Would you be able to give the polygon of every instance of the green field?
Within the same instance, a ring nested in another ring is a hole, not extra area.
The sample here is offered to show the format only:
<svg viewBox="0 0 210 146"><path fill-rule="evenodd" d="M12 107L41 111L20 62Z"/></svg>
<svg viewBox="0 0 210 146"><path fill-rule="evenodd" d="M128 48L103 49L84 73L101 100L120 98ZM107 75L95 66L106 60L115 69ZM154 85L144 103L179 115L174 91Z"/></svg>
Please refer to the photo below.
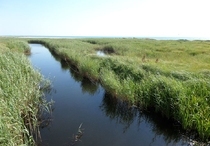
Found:
<svg viewBox="0 0 210 146"><path fill-rule="evenodd" d="M105 38L103 39L33 39L27 40L31 43L40 43L47 47L54 53L60 56L63 60L67 61L76 68L80 74L94 81L99 81L107 91L115 97L125 100L130 103L131 106L134 105L146 110L151 110L151 109L165 117L179 122L186 131L191 132L196 132L199 139L203 141L208 141L210 137L210 41L203 41L199 40L195 41L181 40L161 40L126 38L113 38L111 39ZM95 54L99 50L105 52L106 56L102 57Z"/></svg>
<svg viewBox="0 0 210 146"><path fill-rule="evenodd" d="M35 145L35 137L31 136L38 134L38 127L39 123L38 118L41 108L45 102L42 97L44 92L39 89L40 83L47 83L42 76L38 71L34 70L32 66L24 53L29 54L30 50L29 46L27 42L22 40L9 38L0 38L0 146L12 146L23 145L21 146Z"/></svg>

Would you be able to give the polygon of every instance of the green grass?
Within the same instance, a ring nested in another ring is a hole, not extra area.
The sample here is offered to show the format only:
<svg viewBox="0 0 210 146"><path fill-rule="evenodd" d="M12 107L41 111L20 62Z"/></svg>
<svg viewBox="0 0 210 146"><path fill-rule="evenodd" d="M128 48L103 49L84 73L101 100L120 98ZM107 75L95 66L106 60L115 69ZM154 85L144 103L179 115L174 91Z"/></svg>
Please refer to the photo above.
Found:
<svg viewBox="0 0 210 146"><path fill-rule="evenodd" d="M3 51L22 52L27 54L30 53L30 48L27 42L28 41L20 40L22 39L12 38L7 38L1 37L0 40L0 49L1 53Z"/></svg>
<svg viewBox="0 0 210 146"><path fill-rule="evenodd" d="M179 122L186 131L191 132L196 131L198 138L203 141L208 141L210 138L210 41L167 40L131 39L119 39L50 39L28 40L30 42L41 43L65 60L75 66L80 74L89 78L100 81L101 83L109 93L130 103L138 106L144 109L154 109L156 112L169 119L173 119ZM96 50L103 51L108 55L104 57L96 56Z"/></svg>
<svg viewBox="0 0 210 146"><path fill-rule="evenodd" d="M29 53L29 47L26 41L16 39L0 38L0 100L0 145L4 146L7 145L35 145L35 141L33 135L37 133L38 127L38 122L37 117L41 108L43 100L42 97L43 93L39 88L40 83L44 81L41 75L38 71L34 70L32 66L27 58L23 53Z"/></svg>

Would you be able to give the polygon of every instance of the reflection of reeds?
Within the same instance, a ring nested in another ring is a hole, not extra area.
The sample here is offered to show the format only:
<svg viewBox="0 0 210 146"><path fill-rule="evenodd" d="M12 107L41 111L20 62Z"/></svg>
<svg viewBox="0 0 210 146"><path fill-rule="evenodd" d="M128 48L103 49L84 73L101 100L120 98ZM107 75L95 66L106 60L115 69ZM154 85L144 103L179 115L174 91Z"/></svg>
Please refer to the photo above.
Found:
<svg viewBox="0 0 210 146"><path fill-rule="evenodd" d="M152 108L148 111L149 110L146 111L119 99L112 96L109 93L105 92L102 103L100 106L100 108L105 114L108 117L112 120L118 122L116 123L124 125L123 132L125 132L130 129L129 128L131 124L135 122L136 119L138 121L137 126L138 128L142 126L141 124L142 122L146 122L148 126L150 126L154 135L154 140L156 136L157 137L161 136L165 140L165 144L162 145L174 144L178 143L181 139L185 143L190 143L188 144L194 143L200 146L200 145L205 146L205 143L199 142L188 138L191 137L191 138L195 137L195 133L188 133L188 131L185 131L179 123L173 119L168 119L159 114L155 113L153 108Z"/></svg>

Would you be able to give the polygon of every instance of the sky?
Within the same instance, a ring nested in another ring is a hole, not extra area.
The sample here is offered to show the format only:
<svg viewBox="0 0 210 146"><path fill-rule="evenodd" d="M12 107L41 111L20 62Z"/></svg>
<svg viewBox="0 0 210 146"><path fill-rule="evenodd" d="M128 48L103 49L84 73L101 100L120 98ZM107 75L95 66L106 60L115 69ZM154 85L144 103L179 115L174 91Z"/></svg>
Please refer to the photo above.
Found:
<svg viewBox="0 0 210 146"><path fill-rule="evenodd" d="M134 37L210 37L210 1L208 0L0 0L0 36L5 35L37 36L111 36Z"/></svg>

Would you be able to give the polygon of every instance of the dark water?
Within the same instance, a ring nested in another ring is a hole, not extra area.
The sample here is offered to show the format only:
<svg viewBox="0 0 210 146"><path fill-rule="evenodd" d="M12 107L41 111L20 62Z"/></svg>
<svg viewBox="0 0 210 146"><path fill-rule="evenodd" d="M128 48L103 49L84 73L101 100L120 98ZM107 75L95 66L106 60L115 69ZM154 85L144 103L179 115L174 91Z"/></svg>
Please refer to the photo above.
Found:
<svg viewBox="0 0 210 146"><path fill-rule="evenodd" d="M70 70L69 65L52 56L48 49L38 44L31 44L32 53L29 57L34 67L39 69L44 76L52 80L52 90L50 93L45 95L48 100L53 99L55 102L53 106L52 118L52 122L48 123L49 125L40 129L42 138L41 146L69 146L73 145L80 146L167 146L173 146L188 145L187 140L183 137L177 124L172 124L156 115L149 113L144 113L134 107L130 107L124 102L118 100L110 96L99 84L95 84L88 80L78 75L72 67ZM78 132L78 129L81 124L82 136L76 141L75 137Z"/></svg>

